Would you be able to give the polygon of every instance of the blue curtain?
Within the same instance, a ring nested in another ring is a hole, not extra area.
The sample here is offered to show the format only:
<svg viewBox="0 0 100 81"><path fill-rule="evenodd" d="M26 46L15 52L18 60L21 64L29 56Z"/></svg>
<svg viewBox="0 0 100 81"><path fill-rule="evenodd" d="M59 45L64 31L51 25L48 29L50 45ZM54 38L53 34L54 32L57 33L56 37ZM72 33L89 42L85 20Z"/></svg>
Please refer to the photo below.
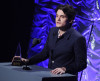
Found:
<svg viewBox="0 0 100 81"><path fill-rule="evenodd" d="M73 22L73 27L78 31L86 38L87 42L87 48L88 46L87 55L87 67L83 72L82 77L82 81L100 81L100 0L36 0L34 1L35 5L35 9L32 28L31 35L30 43L29 44L29 49L32 45L32 42L33 38L40 38L42 39L41 43L31 49L31 50L28 54L28 58L32 57L33 56L42 51L43 48L47 38L49 30L51 27L55 27L55 17L56 13L55 12L55 8L60 4L68 4L73 5L73 6L77 12L74 23ZM48 59L44 61L36 65L42 66L47 68L48 63Z"/></svg>

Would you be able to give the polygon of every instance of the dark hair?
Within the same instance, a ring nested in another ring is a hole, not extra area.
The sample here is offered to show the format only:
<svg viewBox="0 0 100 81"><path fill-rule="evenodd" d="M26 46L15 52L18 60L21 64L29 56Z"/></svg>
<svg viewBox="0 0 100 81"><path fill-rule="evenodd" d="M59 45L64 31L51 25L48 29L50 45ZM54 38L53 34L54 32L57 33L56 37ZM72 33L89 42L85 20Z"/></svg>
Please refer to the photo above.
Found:
<svg viewBox="0 0 100 81"><path fill-rule="evenodd" d="M76 13L74 8L73 7L73 6L67 4L65 5L59 5L55 10L56 13L58 10L59 9L63 11L65 15L66 13L66 17L67 16L69 21L72 20L74 20Z"/></svg>

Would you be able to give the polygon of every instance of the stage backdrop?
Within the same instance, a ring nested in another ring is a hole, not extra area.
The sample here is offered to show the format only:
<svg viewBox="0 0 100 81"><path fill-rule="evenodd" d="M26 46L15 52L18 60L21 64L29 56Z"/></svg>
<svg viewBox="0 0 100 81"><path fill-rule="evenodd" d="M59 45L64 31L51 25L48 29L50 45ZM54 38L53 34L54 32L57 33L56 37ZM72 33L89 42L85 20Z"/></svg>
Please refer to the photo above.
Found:
<svg viewBox="0 0 100 81"><path fill-rule="evenodd" d="M42 39L41 43L36 46L32 48L31 49L28 53L28 57L29 59L32 55L33 56L42 51L43 48L47 38L49 30L51 27L55 27L55 8L60 4L68 4L73 5L77 12L74 23L73 22L73 27L78 31L86 38L87 42L87 49L88 47L87 56L87 68L83 71L82 80L83 81L100 81L100 0L34 0L35 6L33 22L31 34L31 40L30 38L29 49L32 45L32 42L33 38L40 38ZM39 65L47 68L48 63L48 59L38 64Z"/></svg>

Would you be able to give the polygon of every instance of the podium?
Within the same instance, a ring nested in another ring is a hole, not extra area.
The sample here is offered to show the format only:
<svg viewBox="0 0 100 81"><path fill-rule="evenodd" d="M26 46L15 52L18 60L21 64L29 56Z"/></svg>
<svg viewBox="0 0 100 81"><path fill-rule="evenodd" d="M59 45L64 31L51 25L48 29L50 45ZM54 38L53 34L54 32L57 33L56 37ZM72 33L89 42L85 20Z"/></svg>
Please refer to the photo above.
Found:
<svg viewBox="0 0 100 81"><path fill-rule="evenodd" d="M0 81L77 81L77 77L75 75L69 74L68 73L60 75L61 74L55 75L50 72L52 70L50 69L45 68L38 66L34 65L28 66L32 69L30 70L25 70L21 69L24 67L22 66L13 66L12 67L11 62L7 62L9 63L0 63Z"/></svg>

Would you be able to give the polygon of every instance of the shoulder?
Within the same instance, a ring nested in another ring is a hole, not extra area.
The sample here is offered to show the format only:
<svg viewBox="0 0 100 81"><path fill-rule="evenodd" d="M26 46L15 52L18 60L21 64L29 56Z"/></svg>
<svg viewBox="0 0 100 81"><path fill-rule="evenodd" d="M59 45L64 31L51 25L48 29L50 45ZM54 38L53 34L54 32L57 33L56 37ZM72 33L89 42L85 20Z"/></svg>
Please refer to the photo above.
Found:
<svg viewBox="0 0 100 81"><path fill-rule="evenodd" d="M53 27L49 29L51 30L49 31L55 31L59 28L55 27Z"/></svg>
<svg viewBox="0 0 100 81"><path fill-rule="evenodd" d="M77 31L78 30L73 29L72 36L73 38L77 40L80 39L84 39L85 41L85 38L82 34Z"/></svg>
<svg viewBox="0 0 100 81"><path fill-rule="evenodd" d="M73 28L73 30L72 35L76 37L82 37L82 34Z"/></svg>
<svg viewBox="0 0 100 81"><path fill-rule="evenodd" d="M51 29L50 27L49 34L52 33L57 33L58 29L57 27L52 27Z"/></svg>
<svg viewBox="0 0 100 81"><path fill-rule="evenodd" d="M77 31L78 30L73 29L73 33L72 34L78 37L79 37L83 35Z"/></svg>

